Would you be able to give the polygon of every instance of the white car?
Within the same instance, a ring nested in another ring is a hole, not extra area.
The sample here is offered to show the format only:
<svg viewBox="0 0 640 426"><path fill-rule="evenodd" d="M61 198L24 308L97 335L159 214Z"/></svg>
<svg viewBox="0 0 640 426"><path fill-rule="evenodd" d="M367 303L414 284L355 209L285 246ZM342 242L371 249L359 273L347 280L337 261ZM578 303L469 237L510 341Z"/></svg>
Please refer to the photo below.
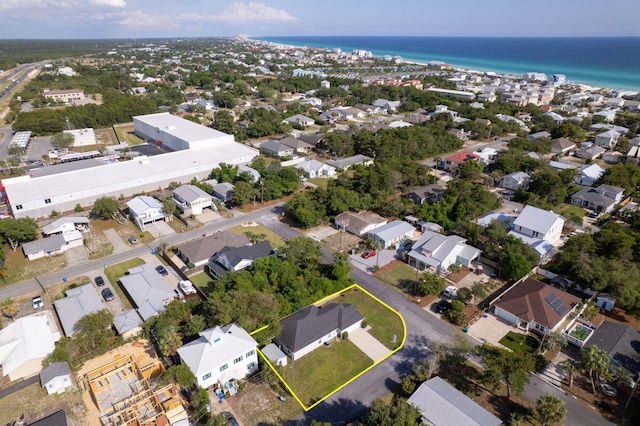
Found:
<svg viewBox="0 0 640 426"><path fill-rule="evenodd" d="M37 296L32 299L32 305L34 310L40 309L44 307L44 302L40 296Z"/></svg>
<svg viewBox="0 0 640 426"><path fill-rule="evenodd" d="M455 286L448 286L443 293L444 297L449 298L449 299L455 297L456 293L457 295L458 288Z"/></svg>
<svg viewBox="0 0 640 426"><path fill-rule="evenodd" d="M179 285L180 290L186 295L194 294L197 292L196 291L193 285L189 280L185 280L180 282Z"/></svg>

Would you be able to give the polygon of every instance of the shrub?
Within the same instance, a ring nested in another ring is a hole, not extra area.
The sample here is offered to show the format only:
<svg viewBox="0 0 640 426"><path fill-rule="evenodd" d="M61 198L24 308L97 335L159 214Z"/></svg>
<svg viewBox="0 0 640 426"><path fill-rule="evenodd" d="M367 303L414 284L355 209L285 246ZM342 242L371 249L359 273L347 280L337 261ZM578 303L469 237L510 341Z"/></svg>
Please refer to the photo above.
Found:
<svg viewBox="0 0 640 426"><path fill-rule="evenodd" d="M85 210L82 207L79 203L77 203L74 209L75 212L81 212Z"/></svg>
<svg viewBox="0 0 640 426"><path fill-rule="evenodd" d="M55 217L59 216L60 213L54 210L52 210L50 215L51 217Z"/></svg>
<svg viewBox="0 0 640 426"><path fill-rule="evenodd" d="M348 332L346 331L342 333L342 339L344 340L348 339Z"/></svg>
<svg viewBox="0 0 640 426"><path fill-rule="evenodd" d="M467 316L464 312L460 311L457 311L453 309L450 309L447 313L446 315L450 322L456 325L461 325L467 320Z"/></svg>
<svg viewBox="0 0 640 426"><path fill-rule="evenodd" d="M469 303L471 301L472 297L472 293L470 289L468 288L462 288L460 289L459 289L456 296L459 301L465 304Z"/></svg>
<svg viewBox="0 0 640 426"><path fill-rule="evenodd" d="M361 327L364 328L366 328L368 324L366 320L367 319L363 319L361 323Z"/></svg>

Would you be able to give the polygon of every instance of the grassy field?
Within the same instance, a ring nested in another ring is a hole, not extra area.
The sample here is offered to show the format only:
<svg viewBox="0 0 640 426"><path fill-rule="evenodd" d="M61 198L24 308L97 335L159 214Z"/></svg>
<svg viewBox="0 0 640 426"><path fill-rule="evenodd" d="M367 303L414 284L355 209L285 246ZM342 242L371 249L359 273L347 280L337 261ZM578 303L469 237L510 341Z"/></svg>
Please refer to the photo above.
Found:
<svg viewBox="0 0 640 426"><path fill-rule="evenodd" d="M141 265L145 263L141 258L135 258L118 264L110 266L105 269L105 274L116 292L123 302L127 309L132 309L132 304L120 282L120 278L125 275L130 268Z"/></svg>
<svg viewBox="0 0 640 426"><path fill-rule="evenodd" d="M4 251L6 260L5 265L5 269L3 278L0 282L0 287L8 286L14 284L27 280L32 279L36 276L53 273L62 269L67 265L65 256L63 254L37 259L31 261L25 256L21 246L15 252L7 244Z"/></svg>
<svg viewBox="0 0 640 426"><path fill-rule="evenodd" d="M510 349L515 352L523 352L532 354L538 349L539 343L537 339L532 336L514 332L509 331L499 342L499 343Z"/></svg>
<svg viewBox="0 0 640 426"><path fill-rule="evenodd" d="M110 127L106 128L94 130L96 137L97 141L105 145L117 145L118 143L114 130Z"/></svg>
<svg viewBox="0 0 640 426"><path fill-rule="evenodd" d="M370 334L391 350L396 349L403 340L404 330L401 319L398 315L367 294L360 291L351 290L332 300L330 303L353 304L364 317L371 328L369 331ZM394 336L396 336L396 342L392 341Z"/></svg>
<svg viewBox="0 0 640 426"><path fill-rule="evenodd" d="M139 145L144 143L143 139L135 135L134 130L134 126L132 122L131 124L125 125L116 126L115 130L120 141L127 142L130 146Z"/></svg>
<svg viewBox="0 0 640 426"><path fill-rule="evenodd" d="M285 245L285 241L271 229L269 229L263 225L259 224L255 226L245 226L239 225L229 229L239 235L249 232L256 234L265 234L266 238L271 244L274 248L278 247L282 247Z"/></svg>
<svg viewBox="0 0 640 426"><path fill-rule="evenodd" d="M329 179L325 178L309 178L308 181L316 185L320 188L326 189L328 185Z"/></svg>
<svg viewBox="0 0 640 426"><path fill-rule="evenodd" d="M283 369L283 377L287 383L294 391L303 403L308 406L327 395L371 365L372 361L349 340L338 340L332 342L330 346L321 346Z"/></svg>
<svg viewBox="0 0 640 426"><path fill-rule="evenodd" d="M213 281L213 280L206 272L202 272L189 277L190 281L201 290L204 292L206 292L209 283Z"/></svg>
<svg viewBox="0 0 640 426"><path fill-rule="evenodd" d="M411 287L415 285L416 279L416 270L404 263L399 262L392 265L391 269L383 269L375 272L375 277L389 285L403 292L407 292Z"/></svg>
<svg viewBox="0 0 640 426"><path fill-rule="evenodd" d="M558 208L554 209L555 212L561 215L565 216L570 213L579 217L583 217L586 215L586 211L582 208L578 206L570 204L561 204Z"/></svg>

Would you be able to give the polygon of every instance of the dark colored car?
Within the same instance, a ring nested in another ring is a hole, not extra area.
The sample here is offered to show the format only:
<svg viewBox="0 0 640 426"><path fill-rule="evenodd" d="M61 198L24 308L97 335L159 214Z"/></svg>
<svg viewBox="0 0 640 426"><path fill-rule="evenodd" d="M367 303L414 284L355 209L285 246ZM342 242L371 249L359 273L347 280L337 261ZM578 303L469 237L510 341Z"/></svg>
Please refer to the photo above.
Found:
<svg viewBox="0 0 640 426"><path fill-rule="evenodd" d="M433 308L436 313L441 314L445 313L449 308L449 301L447 300L440 300L440 301L433 305Z"/></svg>
<svg viewBox="0 0 640 426"><path fill-rule="evenodd" d="M168 272L164 266L160 265L155 268L158 273L164 276L167 276L168 274Z"/></svg>
<svg viewBox="0 0 640 426"><path fill-rule="evenodd" d="M100 276L96 276L95 278L95 282L97 286L103 286L105 283L104 279Z"/></svg>
<svg viewBox="0 0 640 426"><path fill-rule="evenodd" d="M112 292L109 288L104 288L101 293L105 301L110 301L114 300L114 296Z"/></svg>
<svg viewBox="0 0 640 426"><path fill-rule="evenodd" d="M233 415L229 412L225 412L227 411L221 413L230 425L235 426L239 426L238 422L237 421Z"/></svg>
<svg viewBox="0 0 640 426"><path fill-rule="evenodd" d="M599 213L595 211L593 211L591 212L587 215L589 218L597 218L599 215Z"/></svg>

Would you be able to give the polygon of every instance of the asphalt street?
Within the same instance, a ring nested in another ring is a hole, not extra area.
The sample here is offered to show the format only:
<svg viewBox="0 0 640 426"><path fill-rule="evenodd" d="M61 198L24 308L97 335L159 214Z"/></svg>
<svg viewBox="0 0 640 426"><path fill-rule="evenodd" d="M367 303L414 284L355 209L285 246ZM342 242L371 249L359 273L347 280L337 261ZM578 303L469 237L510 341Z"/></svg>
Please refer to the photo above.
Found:
<svg viewBox="0 0 640 426"><path fill-rule="evenodd" d="M427 355L429 346L436 341L448 341L456 331L453 327L416 305L369 274L356 268L352 268L351 277L364 288L396 310L403 316L407 329L406 343L401 350L329 398L321 404L290 422L293 425L305 425L314 420L340 425L354 421L362 415L372 400L384 396L396 388L402 377L411 372L414 361ZM232 219L220 219L190 232L163 237L162 241L172 245L194 238L200 235L235 226L244 222L253 221L261 223L285 239L293 238L302 235L277 219L282 209L281 204L274 207L267 208L244 214L236 213ZM560 396L567 403L568 413L565 421L568 426L579 425L608 426L612 424L533 374L524 394L529 400L534 401L540 396L549 393ZM74 266L68 267L61 271L37 278L44 287L50 286L61 282L63 277L75 277L104 266L118 263L152 250L161 241L157 240L146 246L136 247L124 252ZM9 297L16 297L40 290L38 283L34 279L15 285L0 289L0 300ZM325 250L322 257L325 262L332 262L333 254ZM480 343L470 338L471 343L475 345Z"/></svg>

